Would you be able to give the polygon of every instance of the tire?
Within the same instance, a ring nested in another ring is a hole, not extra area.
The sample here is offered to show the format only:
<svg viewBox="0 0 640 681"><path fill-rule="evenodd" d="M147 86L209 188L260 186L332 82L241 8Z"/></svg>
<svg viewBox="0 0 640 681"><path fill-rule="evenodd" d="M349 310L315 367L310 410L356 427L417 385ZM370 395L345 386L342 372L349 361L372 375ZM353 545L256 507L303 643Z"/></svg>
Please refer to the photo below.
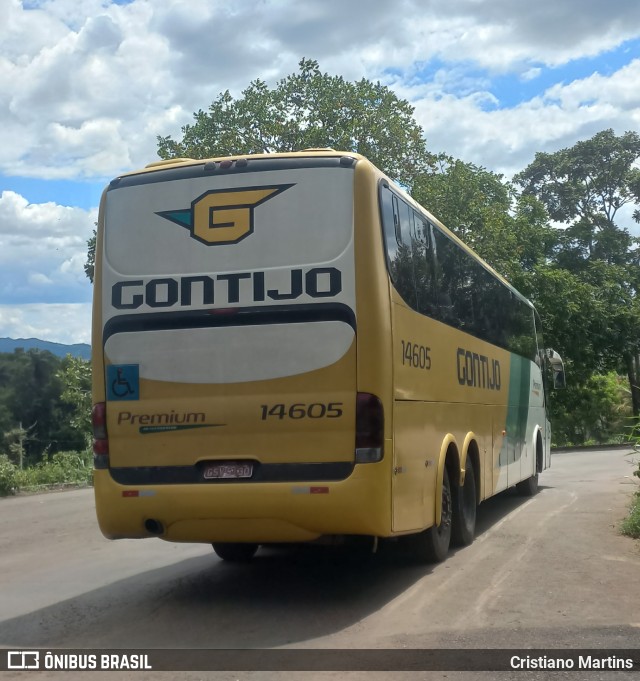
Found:
<svg viewBox="0 0 640 681"><path fill-rule="evenodd" d="M238 563L250 561L258 550L258 544L248 543L213 543L212 545L215 552L222 560L229 562L234 562Z"/></svg>
<svg viewBox="0 0 640 681"><path fill-rule="evenodd" d="M452 491L453 508L452 527L452 543L457 546L468 546L473 542L475 535L477 500L475 478L475 472L470 460L465 475L465 481L462 487L454 487Z"/></svg>
<svg viewBox="0 0 640 681"><path fill-rule="evenodd" d="M439 525L435 525L420 533L408 538L412 555L421 562L430 563L443 562L448 554L452 531L453 502L448 474L445 467L443 476L442 495L442 508L441 521Z"/></svg>
<svg viewBox="0 0 640 681"><path fill-rule="evenodd" d="M536 474L519 483L516 484L516 489L518 493L522 496L529 497L536 495L539 489L538 482L538 474Z"/></svg>

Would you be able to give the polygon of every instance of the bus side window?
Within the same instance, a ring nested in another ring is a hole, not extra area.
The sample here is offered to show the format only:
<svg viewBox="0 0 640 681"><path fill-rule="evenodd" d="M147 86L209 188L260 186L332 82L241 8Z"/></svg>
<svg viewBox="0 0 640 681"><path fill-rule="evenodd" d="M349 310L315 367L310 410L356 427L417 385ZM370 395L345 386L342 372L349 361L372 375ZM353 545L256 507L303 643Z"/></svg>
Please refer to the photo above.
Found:
<svg viewBox="0 0 640 681"><path fill-rule="evenodd" d="M393 262L396 258L398 247L397 233L395 227L395 216L393 196L390 190L386 186L382 185L380 189L380 196L381 214L385 245L389 262Z"/></svg>
<svg viewBox="0 0 640 681"><path fill-rule="evenodd" d="M423 217L414 212L414 268L417 297L417 310L422 313L434 317L437 313L437 298L436 277L431 226Z"/></svg>
<svg viewBox="0 0 640 681"><path fill-rule="evenodd" d="M412 248L413 216L413 212L409 206L404 201L400 201L394 196L394 201L398 204L399 212L399 223L401 235L401 243L405 246L410 249Z"/></svg>
<svg viewBox="0 0 640 681"><path fill-rule="evenodd" d="M402 238L401 223L399 204L398 198L394 195L392 196L393 216L393 221L396 240L399 247L403 242Z"/></svg>
<svg viewBox="0 0 640 681"><path fill-rule="evenodd" d="M404 299L413 309L417 309L417 298L415 268L415 260L414 243L412 236L414 228L413 211L407 203L400 199L396 199L399 210L399 220L401 236L401 244L400 248L405 280L402 290L398 289L402 294Z"/></svg>
<svg viewBox="0 0 640 681"><path fill-rule="evenodd" d="M416 297L413 263L409 206L390 191L387 186L382 185L380 189L381 211L390 275L395 288L406 303L415 309Z"/></svg>
<svg viewBox="0 0 640 681"><path fill-rule="evenodd" d="M454 303L457 293L457 281L458 277L457 270L457 250L455 246L438 228L433 228L434 244L437 250L436 265L436 277L438 296L438 316L441 321L462 328L454 310Z"/></svg>

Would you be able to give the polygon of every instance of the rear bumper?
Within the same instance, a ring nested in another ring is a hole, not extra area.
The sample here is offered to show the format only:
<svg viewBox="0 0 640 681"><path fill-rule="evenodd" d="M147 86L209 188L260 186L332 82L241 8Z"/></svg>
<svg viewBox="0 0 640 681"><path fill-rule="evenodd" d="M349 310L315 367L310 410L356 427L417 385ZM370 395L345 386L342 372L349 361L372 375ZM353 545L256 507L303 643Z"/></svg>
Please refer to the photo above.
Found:
<svg viewBox="0 0 640 681"><path fill-rule="evenodd" d="M388 462L383 461L377 464L356 465L352 474L345 480L337 481L261 483L257 484L183 484L136 486L122 485L113 480L109 470L94 470L94 483L98 523L103 534L110 539L156 537L145 528L145 521L154 520L161 524L163 531L160 537L168 541L205 543L216 542L250 542L263 543L311 541L321 536L347 534L381 536L389 536L391 532L391 506Z"/></svg>

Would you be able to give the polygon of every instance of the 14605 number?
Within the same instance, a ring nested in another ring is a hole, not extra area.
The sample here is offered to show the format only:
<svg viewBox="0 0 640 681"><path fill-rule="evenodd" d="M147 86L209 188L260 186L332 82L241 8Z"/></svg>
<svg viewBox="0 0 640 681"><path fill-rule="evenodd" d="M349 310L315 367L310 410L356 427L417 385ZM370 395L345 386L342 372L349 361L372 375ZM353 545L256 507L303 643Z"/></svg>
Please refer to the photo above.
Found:
<svg viewBox="0 0 640 681"><path fill-rule="evenodd" d="M298 403L290 405L281 404L267 405L261 405L261 419L266 420L270 418L276 418L281 420L287 418L296 420L306 418L316 419L325 418L338 418L342 416L343 412L343 403L337 402L325 404L323 403L314 403L308 404Z"/></svg>
<svg viewBox="0 0 640 681"><path fill-rule="evenodd" d="M427 370L431 370L431 358L430 354L431 348L429 347L413 343L409 341L402 340L402 361L403 365L407 365L413 368L417 368Z"/></svg>

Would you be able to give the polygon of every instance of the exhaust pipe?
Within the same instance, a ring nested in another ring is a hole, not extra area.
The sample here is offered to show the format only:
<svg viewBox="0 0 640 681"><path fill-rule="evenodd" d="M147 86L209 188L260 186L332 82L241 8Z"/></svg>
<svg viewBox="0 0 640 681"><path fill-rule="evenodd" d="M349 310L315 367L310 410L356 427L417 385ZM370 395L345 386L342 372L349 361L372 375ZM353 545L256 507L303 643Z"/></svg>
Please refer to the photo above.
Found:
<svg viewBox="0 0 640 681"><path fill-rule="evenodd" d="M164 528L163 524L159 521L155 519L147 519L144 523L145 528L149 534L156 536L162 535L164 532Z"/></svg>

